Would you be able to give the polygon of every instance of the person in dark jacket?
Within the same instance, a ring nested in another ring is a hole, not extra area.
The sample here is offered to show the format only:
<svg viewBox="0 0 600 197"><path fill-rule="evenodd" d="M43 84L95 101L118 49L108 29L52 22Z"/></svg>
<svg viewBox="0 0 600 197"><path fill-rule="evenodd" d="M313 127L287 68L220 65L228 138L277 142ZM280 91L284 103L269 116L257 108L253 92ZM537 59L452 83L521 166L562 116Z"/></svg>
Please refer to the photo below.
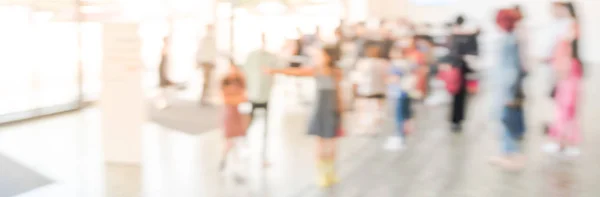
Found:
<svg viewBox="0 0 600 197"><path fill-rule="evenodd" d="M451 114L452 130L459 133L462 129L462 124L465 117L467 94L467 82L466 75L473 71L466 60L466 56L474 56L478 55L478 47L477 38L480 32L476 31L475 32L464 29L465 18L463 16L459 16L456 20L453 28L450 43L450 52L449 57L452 61L452 65L460 70L460 87L458 93L454 97L452 105L452 116Z"/></svg>

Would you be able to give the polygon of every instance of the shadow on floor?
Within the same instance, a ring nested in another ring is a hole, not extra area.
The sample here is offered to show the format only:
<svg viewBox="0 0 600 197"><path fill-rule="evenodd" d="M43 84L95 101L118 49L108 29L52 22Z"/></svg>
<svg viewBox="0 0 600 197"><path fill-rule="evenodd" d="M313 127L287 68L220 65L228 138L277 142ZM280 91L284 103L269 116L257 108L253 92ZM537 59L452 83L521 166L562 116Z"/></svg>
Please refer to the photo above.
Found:
<svg viewBox="0 0 600 197"><path fill-rule="evenodd" d="M165 127L186 133L191 135L195 135L218 128L220 124L222 115L221 114L221 106L200 106L194 101L178 99L172 98L171 100L171 106L162 110L157 109L150 101L148 107L149 117L151 121Z"/></svg>
<svg viewBox="0 0 600 197"><path fill-rule="evenodd" d="M0 197L8 197L13 196L30 191L43 186L51 184L53 181L46 177L14 161L7 157L0 155Z"/></svg>

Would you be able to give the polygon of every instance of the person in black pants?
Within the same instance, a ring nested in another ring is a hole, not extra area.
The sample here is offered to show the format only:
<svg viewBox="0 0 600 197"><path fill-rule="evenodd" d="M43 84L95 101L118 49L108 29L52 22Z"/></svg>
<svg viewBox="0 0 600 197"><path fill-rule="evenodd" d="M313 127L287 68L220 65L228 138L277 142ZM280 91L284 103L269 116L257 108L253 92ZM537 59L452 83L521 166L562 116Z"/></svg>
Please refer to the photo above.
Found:
<svg viewBox="0 0 600 197"><path fill-rule="evenodd" d="M463 25L465 21L464 17L460 16L456 19L452 32L449 58L452 62L452 65L460 70L460 86L459 90L453 99L451 120L452 124L452 130L459 133L462 129L462 123L465 118L465 114L467 103L467 89L466 85L467 83L466 74L473 72L465 58L467 55L478 55L478 47L477 38L480 32L471 32L463 29Z"/></svg>
<svg viewBox="0 0 600 197"><path fill-rule="evenodd" d="M251 102L252 107L250 113L250 118L249 122L253 122L255 115L256 110L259 109L263 109L265 114L265 117L269 117L268 114L268 102L260 103L255 102ZM265 118L265 125L268 125L268 118ZM266 135L266 132L265 133Z"/></svg>

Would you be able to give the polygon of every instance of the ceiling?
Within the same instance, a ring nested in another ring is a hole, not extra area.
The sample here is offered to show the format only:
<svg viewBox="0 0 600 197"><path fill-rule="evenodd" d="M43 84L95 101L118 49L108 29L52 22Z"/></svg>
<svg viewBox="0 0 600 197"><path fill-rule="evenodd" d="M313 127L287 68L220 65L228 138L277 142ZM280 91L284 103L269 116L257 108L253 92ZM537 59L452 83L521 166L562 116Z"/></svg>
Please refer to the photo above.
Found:
<svg viewBox="0 0 600 197"><path fill-rule="evenodd" d="M334 2L337 0L219 0L217 1L224 2L232 2L232 1L243 7L248 6L255 6L261 3L262 2L280 2L283 4L290 6L306 5L315 4L320 4Z"/></svg>

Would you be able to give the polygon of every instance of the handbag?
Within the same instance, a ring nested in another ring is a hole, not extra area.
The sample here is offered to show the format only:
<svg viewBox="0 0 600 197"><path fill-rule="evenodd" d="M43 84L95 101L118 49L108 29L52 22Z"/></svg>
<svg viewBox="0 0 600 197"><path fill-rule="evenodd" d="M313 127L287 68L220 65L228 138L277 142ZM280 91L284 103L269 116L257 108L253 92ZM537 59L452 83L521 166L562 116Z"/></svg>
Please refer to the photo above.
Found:
<svg viewBox="0 0 600 197"><path fill-rule="evenodd" d="M452 67L452 68L444 70L440 70L438 73L437 78L443 81L444 81L446 89L450 94L455 95L457 94L460 88L461 83L460 80L461 75L460 71L456 68Z"/></svg>

